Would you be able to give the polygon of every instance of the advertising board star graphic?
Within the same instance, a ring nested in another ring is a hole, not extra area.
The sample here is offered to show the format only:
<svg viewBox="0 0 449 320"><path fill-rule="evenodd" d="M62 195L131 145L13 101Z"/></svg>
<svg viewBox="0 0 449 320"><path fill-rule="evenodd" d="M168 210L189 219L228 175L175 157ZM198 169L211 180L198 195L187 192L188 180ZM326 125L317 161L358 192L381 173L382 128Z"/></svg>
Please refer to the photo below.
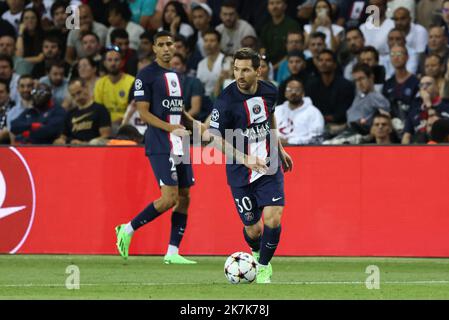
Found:
<svg viewBox="0 0 449 320"><path fill-rule="evenodd" d="M11 207L3 208L3 205L6 198L6 193L7 189L6 188L6 184L5 180L1 171L0 172L0 219L2 219L13 214L18 212L26 208L26 206Z"/></svg>

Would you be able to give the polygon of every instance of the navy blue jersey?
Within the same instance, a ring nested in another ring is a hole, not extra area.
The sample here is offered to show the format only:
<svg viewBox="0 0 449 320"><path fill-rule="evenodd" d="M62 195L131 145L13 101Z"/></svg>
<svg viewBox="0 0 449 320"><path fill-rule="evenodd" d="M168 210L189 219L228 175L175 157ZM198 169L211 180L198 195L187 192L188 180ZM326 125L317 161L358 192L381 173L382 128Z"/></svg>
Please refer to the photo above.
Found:
<svg viewBox="0 0 449 320"><path fill-rule="evenodd" d="M272 154L277 153L277 146L270 148L270 119L275 108L278 90L273 84L263 81L258 81L258 87L255 95L248 95L241 92L238 88L236 82L234 82L224 89L215 102L212 110L210 126L220 131L222 137L228 136L227 141L232 144L235 149L248 155L256 156L265 160ZM228 184L236 187L250 184L263 175L251 170L241 164L227 164L226 168ZM239 131L234 133L243 137L244 143L238 143L236 140L224 132L228 129ZM269 163L270 167L278 169L279 165L279 160L278 163Z"/></svg>
<svg viewBox="0 0 449 320"><path fill-rule="evenodd" d="M171 70L165 69L154 62L141 70L137 75L134 87L134 93L135 101L150 102L150 112L158 118L171 124L180 124L183 107L182 91L180 79L177 73ZM161 129L149 125L145 133L145 147L147 155L158 154L168 154L183 155L182 141L181 138Z"/></svg>

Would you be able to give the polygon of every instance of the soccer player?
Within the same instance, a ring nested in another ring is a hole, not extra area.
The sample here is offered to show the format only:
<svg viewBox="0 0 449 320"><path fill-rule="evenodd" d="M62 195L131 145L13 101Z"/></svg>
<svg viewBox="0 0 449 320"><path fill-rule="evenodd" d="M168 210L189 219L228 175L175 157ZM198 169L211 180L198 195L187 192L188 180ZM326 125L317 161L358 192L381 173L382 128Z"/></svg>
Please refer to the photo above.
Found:
<svg viewBox="0 0 449 320"><path fill-rule="evenodd" d="M191 134L181 123L181 117L183 110L182 90L178 74L170 70L170 61L175 53L174 38L168 31L160 31L154 37L154 51L157 59L138 73L135 83L134 94L140 116L148 125L145 135L145 150L161 190L161 197L150 204L130 222L116 227L117 241L117 247L122 257L127 258L129 246L133 233L141 227L150 222L169 209L173 208L170 241L164 260L165 264L195 264L196 262L183 257L177 252L186 227L190 193L189 189L194 183L192 166L179 160L184 154L182 138Z"/></svg>
<svg viewBox="0 0 449 320"><path fill-rule="evenodd" d="M224 151L227 156L232 156L238 163L227 163L227 180L234 198L237 210L244 225L243 234L246 241L251 248L254 256L259 262L256 283L270 283L272 274L271 260L279 242L281 231L281 217L284 205L284 177L280 165L282 164L285 171L290 171L293 166L292 159L284 150L276 134L276 123L274 112L277 95L277 89L273 84L258 79L260 75L260 56L250 48L243 48L234 53L234 76L236 81L229 85L217 98L207 126L214 130L209 130L218 146ZM237 143L238 138L243 139L243 143ZM229 137L229 130L234 133ZM263 211L264 222L261 221Z"/></svg>

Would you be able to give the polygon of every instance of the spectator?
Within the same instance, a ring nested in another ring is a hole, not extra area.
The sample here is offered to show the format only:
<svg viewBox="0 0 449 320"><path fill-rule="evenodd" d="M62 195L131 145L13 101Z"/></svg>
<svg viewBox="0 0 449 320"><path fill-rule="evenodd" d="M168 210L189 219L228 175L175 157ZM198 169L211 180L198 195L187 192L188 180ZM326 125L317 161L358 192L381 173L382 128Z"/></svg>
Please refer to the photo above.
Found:
<svg viewBox="0 0 449 320"><path fill-rule="evenodd" d="M108 19L108 11L110 6L121 0L89 0L87 1L83 1L83 3L87 3L90 7L92 12L93 18L93 20L107 27L111 26L110 25Z"/></svg>
<svg viewBox="0 0 449 320"><path fill-rule="evenodd" d="M404 126L411 104L417 93L419 88L419 79L413 74L409 72L406 68L408 57L408 53L407 48L403 45L396 45L392 47L390 54L391 58L391 63L393 66L395 71L392 77L387 80L383 88L383 95L389 100L391 108L391 115L396 132L401 136Z"/></svg>
<svg viewBox="0 0 449 320"><path fill-rule="evenodd" d="M147 31L145 31L145 32L141 34L140 39L138 54L139 58L147 57L152 61L154 60L155 56L154 57L153 46L153 34Z"/></svg>
<svg viewBox="0 0 449 320"><path fill-rule="evenodd" d="M405 35L404 31L394 28L388 33L388 39L389 55L381 55L379 58L379 64L385 68L385 78L387 79L391 78L394 72L394 68L392 64L391 55L390 55L392 47L397 45L400 46L405 46L407 50L408 54L408 58L406 68L410 73L416 74L418 67L418 55L413 48L409 48L406 44Z"/></svg>
<svg viewBox="0 0 449 320"><path fill-rule="evenodd" d="M368 65L364 64L357 64L353 69L353 78L357 88L357 94L351 106L347 111L347 123L349 128L358 133L364 135L369 133L370 126L371 128L373 117L377 111L385 114L390 112L390 103L382 94L374 90L374 73Z"/></svg>
<svg viewBox="0 0 449 320"><path fill-rule="evenodd" d="M359 62L366 64L371 68L374 74L375 88L376 92L382 92L384 81L385 83L385 68L381 65L379 65L379 53L375 48L371 46L367 46L362 49L359 56Z"/></svg>
<svg viewBox="0 0 449 320"><path fill-rule="evenodd" d="M181 55L176 52L170 63L173 70L175 70L180 76L181 87L183 88L183 95L184 105L185 111L195 118L199 120L204 121L211 112L211 101L205 97L205 91L203 86L199 79L186 75L187 67L185 58Z"/></svg>
<svg viewBox="0 0 449 320"><path fill-rule="evenodd" d="M347 60L343 65L343 70L344 70L343 74L346 79L352 81L352 68L356 63L357 65L358 57L365 45L365 40L362 32L358 28L354 27L346 30L346 41L347 47L349 51L349 57L345 60Z"/></svg>
<svg viewBox="0 0 449 320"><path fill-rule="evenodd" d="M111 118L107 109L103 106L94 102L88 84L80 79L74 79L68 84L70 95L76 106L77 107L69 111L65 119L64 129L61 135L54 142L54 144L64 144L68 143L78 145L83 144L87 144L94 139L99 138L108 138L111 134Z"/></svg>
<svg viewBox="0 0 449 320"><path fill-rule="evenodd" d="M44 31L42 30L41 23L39 16L34 9L28 8L23 11L21 18L21 22L20 26L16 46L16 54L18 57L22 57L28 62L34 64L38 63L44 60L44 56L42 52L42 40L44 35Z"/></svg>
<svg viewBox="0 0 449 320"><path fill-rule="evenodd" d="M275 70L277 71L279 62L286 56L286 50L285 45L288 32L294 30L299 30L299 26L296 21L286 15L286 11L287 5L286 0L268 0L268 10L271 17L270 21L263 26L261 30L260 37L262 45L265 49L268 60L273 64Z"/></svg>
<svg viewBox="0 0 449 320"><path fill-rule="evenodd" d="M441 116L439 112L433 108L429 108L428 111L428 116L426 126L426 132L423 141L427 141L428 145L429 144L433 143L430 141L437 142L432 139L432 134L431 134L434 123L441 119Z"/></svg>
<svg viewBox="0 0 449 320"><path fill-rule="evenodd" d="M304 51L304 34L300 31L290 31L287 35L286 47L287 53L294 51ZM281 83L288 78L291 74L289 70L288 65L287 56L280 63L277 73L276 80L279 83Z"/></svg>
<svg viewBox="0 0 449 320"><path fill-rule="evenodd" d="M195 32L188 40L189 41L189 45L194 51L198 51L200 56L203 58L205 57L203 34L211 28L211 22L213 13L211 8L205 3L198 3L192 2L192 22Z"/></svg>
<svg viewBox="0 0 449 320"><path fill-rule="evenodd" d="M146 30L156 30L158 25L156 18L155 11L156 5L158 1L156 0L132 0L127 2L128 3L132 13L131 20L132 21L139 24Z"/></svg>
<svg viewBox="0 0 449 320"><path fill-rule="evenodd" d="M84 57L88 57L93 59L96 63L100 63L102 59L101 53L102 47L99 37L94 33L90 31L88 31L81 36L81 54L79 58L77 59L80 59Z"/></svg>
<svg viewBox="0 0 449 320"><path fill-rule="evenodd" d="M415 0L388 0L387 3L387 9L386 16L389 18L393 19L395 11L399 8L403 8L410 12L411 18L414 22L415 18Z"/></svg>
<svg viewBox="0 0 449 320"><path fill-rule="evenodd" d="M318 109L313 104L309 97L304 97L304 88L302 82L294 79L287 81L285 94L287 99L283 104L276 107L275 114L280 141L284 145L320 144L324 130L324 120L322 115Z"/></svg>
<svg viewBox="0 0 449 320"><path fill-rule="evenodd" d="M52 144L55 139L59 136L63 129L64 121L66 114L65 110L61 107L52 103L51 88L41 82L31 93L32 107L26 110L18 117L11 122L11 132L14 136L14 142L21 144Z"/></svg>
<svg viewBox="0 0 449 320"><path fill-rule="evenodd" d="M74 62L76 58L80 58L85 56L82 46L81 41L83 35L88 32L91 32L97 35L101 47L103 47L105 43L108 30L106 26L93 20L93 17L91 9L88 5L84 4L79 6L80 29L74 29L70 31L68 36L67 43L66 57L65 60L70 64Z"/></svg>
<svg viewBox="0 0 449 320"><path fill-rule="evenodd" d="M404 132L402 139L403 144L426 142L425 136L428 118L428 110L433 107L442 117L449 118L449 104L440 97L438 87L435 79L429 76L423 76L420 81L420 87L419 96L413 100L405 125Z"/></svg>
<svg viewBox="0 0 449 320"><path fill-rule="evenodd" d="M224 80L230 77L230 66L227 66L225 55L220 52L220 44L221 36L219 32L215 30L209 30L203 34L204 44L204 48L206 53L206 57L198 63L197 76L202 83L205 89L206 96L213 98L215 89L218 82L218 87L221 87Z"/></svg>
<svg viewBox="0 0 449 320"><path fill-rule="evenodd" d="M449 143L449 119L438 119L433 125L431 130L431 134L432 140L436 143Z"/></svg>
<svg viewBox="0 0 449 320"><path fill-rule="evenodd" d="M286 98L285 92L287 84L291 79L295 79L300 80L302 84L306 83L307 79L306 68L306 63L304 55L301 51L290 51L287 60L288 64L288 68L290 75L287 79L282 82L279 87L279 93L278 102L279 104L284 102Z"/></svg>
<svg viewBox="0 0 449 320"><path fill-rule="evenodd" d="M404 32L406 36L406 41L407 47L412 49L418 54L425 51L428 41L428 34L425 28L418 24L412 23L412 18L408 9L401 7L394 11L393 18L396 28Z"/></svg>
<svg viewBox="0 0 449 320"><path fill-rule="evenodd" d="M227 55L233 55L240 47L241 40L246 36L256 36L255 30L249 23L244 20L240 19L237 10L237 2L234 0L225 0L222 5L220 11L220 18L222 22L216 29L221 35L221 41L220 46L223 53Z"/></svg>
<svg viewBox="0 0 449 320"><path fill-rule="evenodd" d="M47 30L46 31L50 29L52 24L52 19L50 13L51 1L37 0L31 0L31 4L30 2L26 7L26 8L30 8L34 10L37 14L41 22L41 26L43 30Z"/></svg>
<svg viewBox="0 0 449 320"><path fill-rule="evenodd" d="M128 34L129 40L129 47L134 50L138 50L139 46L140 36L145 30L138 24L131 21L130 22L132 13L127 3L123 2L112 2L108 7L108 20L111 26L108 30L108 34L106 40L106 44L107 46L113 43L111 37L111 33L116 29L125 29Z"/></svg>
<svg viewBox="0 0 449 320"><path fill-rule="evenodd" d="M375 144L382 145L386 145L394 143L392 138L393 132L393 127L391 119L388 115L379 113L374 116L372 126L371 125L370 133L373 138Z"/></svg>
<svg viewBox="0 0 449 320"><path fill-rule="evenodd" d="M313 103L320 111L323 115L328 128L327 129L331 136L342 130L346 122L346 112L350 106L354 98L354 86L352 83L336 73L337 63L335 54L330 49L324 49L318 56L319 61L318 63L319 75L310 79L306 85L305 91L306 95L311 98Z"/></svg>
<svg viewBox="0 0 449 320"><path fill-rule="evenodd" d="M311 34L308 45L308 50L311 57L307 58L306 63L306 72L309 77L318 76L319 74L318 66L319 64L319 56L321 52L325 49L325 35L320 32L316 32ZM305 53L307 57L307 50Z"/></svg>
<svg viewBox="0 0 449 320"><path fill-rule="evenodd" d="M8 35L0 36L0 54L5 55L13 59L14 71L17 75L29 74L34 66L23 58L15 55L16 41L14 36Z"/></svg>
<svg viewBox="0 0 449 320"><path fill-rule="evenodd" d="M0 80L0 144L10 144L9 131L7 125L7 116L10 111L14 106L14 102L10 99L9 94L9 86L7 82L3 80Z"/></svg>
<svg viewBox="0 0 449 320"><path fill-rule="evenodd" d="M22 13L25 8L25 1L23 0L7 0L7 5L8 3L9 10L4 13L1 17L5 20L11 25L15 28L16 33L19 32L19 25L20 27Z"/></svg>
<svg viewBox="0 0 449 320"><path fill-rule="evenodd" d="M260 51L260 46L259 39L255 36L245 36L241 41L241 46L242 48L246 47L250 48L255 51L258 52Z"/></svg>
<svg viewBox="0 0 449 320"><path fill-rule="evenodd" d="M18 97L15 101L15 105L9 112L7 115L7 127L11 133L11 122L17 118L26 110L32 108L31 93L33 89L34 85L34 81L30 75L24 75L19 78L18 85ZM10 134L11 143L15 142L14 141L14 135Z"/></svg>
<svg viewBox="0 0 449 320"><path fill-rule="evenodd" d="M66 52L67 40L70 29L67 29L66 23L68 16L67 12L66 14L67 2L64 0L55 0L52 5L50 11L53 24L53 30L59 34L60 40L60 45L61 53L62 57L65 57Z"/></svg>
<svg viewBox="0 0 449 320"><path fill-rule="evenodd" d="M443 61L441 57L435 54L430 54L432 55L427 56L425 60L424 74L425 76L429 76L434 78L439 91L439 95L440 97L444 98L444 90L445 82L444 75L445 67L443 63Z"/></svg>
<svg viewBox="0 0 449 320"><path fill-rule="evenodd" d="M119 128L119 129L116 136L113 138L106 141L106 145L111 146L129 146L141 144L143 143L143 135L134 127L130 125L124 125Z"/></svg>
<svg viewBox="0 0 449 320"><path fill-rule="evenodd" d="M265 55L262 55L260 61L260 79L266 81L270 82L277 87L278 85L278 83L272 79L272 67L271 63L268 62Z"/></svg>
<svg viewBox="0 0 449 320"><path fill-rule="evenodd" d="M175 44L176 52L179 53L185 57L187 61L187 64L188 74L194 76L196 75L199 62L203 59L203 58L199 52L199 51L192 51L187 42L186 38L180 35L176 35L174 41L175 39ZM204 36L203 34L203 38L204 40Z"/></svg>
<svg viewBox="0 0 449 320"><path fill-rule="evenodd" d="M62 106L64 99L67 95L67 90L68 80L64 76L65 65L64 61L60 60L56 60L51 62L47 68L47 76L42 77L38 82L43 83L50 87L52 91L52 99L54 103L58 106Z"/></svg>
<svg viewBox="0 0 449 320"><path fill-rule="evenodd" d="M394 28L394 21L386 17L387 4L387 0L370 0L368 4L376 6L379 8L379 19L375 19L371 15L367 20L367 21L360 26L360 29L364 35L365 41L365 46L372 46L382 55L388 54L388 49L387 42L388 32Z"/></svg>
<svg viewBox="0 0 449 320"><path fill-rule="evenodd" d="M441 11L443 0L421 0L417 3L416 18L416 22L421 25L429 31L431 26L437 19L437 17L441 17Z"/></svg>
<svg viewBox="0 0 449 320"><path fill-rule="evenodd" d="M428 46L426 52L421 53L419 57L419 73L422 74L424 73L424 63L426 58L428 54L436 54L440 56L443 60L443 64L446 65L448 60L449 56L448 38L444 30L441 26L434 25L429 28L429 39Z"/></svg>
<svg viewBox="0 0 449 320"><path fill-rule="evenodd" d="M137 52L129 46L130 42L129 40L127 31L124 29L115 29L111 34L111 41L113 46L117 46L120 50L121 56L122 58L121 71L135 77L137 73L138 57Z"/></svg>
<svg viewBox="0 0 449 320"><path fill-rule="evenodd" d="M11 99L17 103L18 95L18 81L20 76L18 74L14 73L14 67L12 58L9 56L4 54L0 54L0 80L4 80L8 83L10 90L9 89Z"/></svg>
<svg viewBox="0 0 449 320"><path fill-rule="evenodd" d="M7 35L8 35L15 38L16 34L16 30L9 22L4 19L0 17L0 37Z"/></svg>
<svg viewBox="0 0 449 320"><path fill-rule="evenodd" d="M441 24L445 31L446 37L449 38L449 0L444 0L442 5L441 14L442 19Z"/></svg>
<svg viewBox="0 0 449 320"><path fill-rule="evenodd" d="M62 58L62 54L60 46L60 39L57 34L48 32L45 36L43 40L42 47L42 51L44 58L44 60L34 65L33 69L31 74L33 78L38 79L46 75L46 71L52 61L59 60ZM64 73L67 77L70 71L70 65L64 62Z"/></svg>
<svg viewBox="0 0 449 320"><path fill-rule="evenodd" d="M332 24L332 9L330 3L326 0L319 0L315 2L310 22L311 23L304 26L304 32L307 44L310 34L319 31L326 35L325 44L326 42L326 47L336 52L339 48L344 34L344 28L336 24Z"/></svg>
<svg viewBox="0 0 449 320"><path fill-rule="evenodd" d="M111 115L113 130L115 130L121 123L129 101L129 93L135 79L134 77L122 72L120 68L122 61L120 51L118 47L111 47L104 53L104 66L106 70L106 75L100 78L95 84L94 99L96 103L104 105L109 111Z"/></svg>
<svg viewBox="0 0 449 320"><path fill-rule="evenodd" d="M188 17L182 3L175 1L169 1L164 8L162 15L162 26L157 31L165 30L170 32L173 36L181 35L187 39L194 34L194 30L189 24Z"/></svg>

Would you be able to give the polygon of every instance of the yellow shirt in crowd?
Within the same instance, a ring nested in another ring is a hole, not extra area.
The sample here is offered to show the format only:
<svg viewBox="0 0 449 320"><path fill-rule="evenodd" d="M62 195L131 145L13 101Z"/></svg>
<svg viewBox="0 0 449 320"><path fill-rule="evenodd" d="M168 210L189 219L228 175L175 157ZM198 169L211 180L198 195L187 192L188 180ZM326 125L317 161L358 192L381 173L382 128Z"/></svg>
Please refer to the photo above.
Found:
<svg viewBox="0 0 449 320"><path fill-rule="evenodd" d="M135 78L128 74L123 74L121 79L116 83L112 83L107 75L102 77L96 82L95 86L94 95L94 99L96 103L102 104L110 111L111 117L112 122L124 117L125 112L128 105L129 92L134 82Z"/></svg>

